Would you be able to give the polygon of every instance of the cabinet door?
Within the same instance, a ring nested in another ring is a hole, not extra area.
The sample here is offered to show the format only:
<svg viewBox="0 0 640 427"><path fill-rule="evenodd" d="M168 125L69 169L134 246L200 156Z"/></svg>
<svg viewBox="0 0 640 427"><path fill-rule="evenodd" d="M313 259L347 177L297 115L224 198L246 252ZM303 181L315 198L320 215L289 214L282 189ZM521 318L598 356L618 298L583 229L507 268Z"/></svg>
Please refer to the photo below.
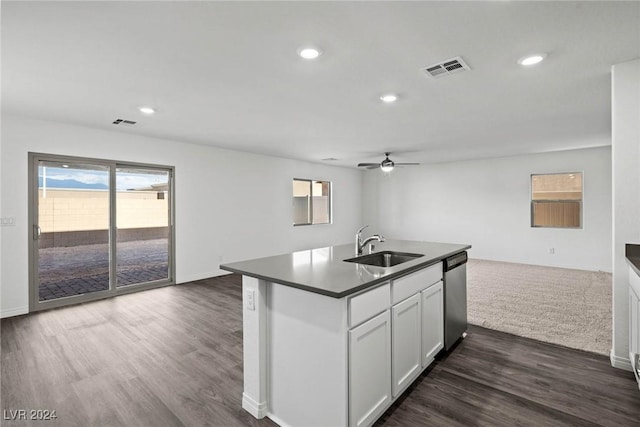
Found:
<svg viewBox="0 0 640 427"><path fill-rule="evenodd" d="M414 380L421 370L421 303L420 292L413 296L399 303L392 307L392 390L394 398L402 391Z"/></svg>
<svg viewBox="0 0 640 427"><path fill-rule="evenodd" d="M391 401L391 324L389 310L382 313L349 332L349 425L353 427L369 425L383 412Z"/></svg>
<svg viewBox="0 0 640 427"><path fill-rule="evenodd" d="M639 359L640 349L640 298L635 293L633 289L629 287L629 353L631 363L633 371L640 386L640 363Z"/></svg>
<svg viewBox="0 0 640 427"><path fill-rule="evenodd" d="M639 334L639 328L640 322L638 310L639 300L635 293L631 287L629 287L629 316L630 320L629 329L629 349L630 353L639 353L640 351L639 347L640 343L638 342L640 337Z"/></svg>
<svg viewBox="0 0 640 427"><path fill-rule="evenodd" d="M444 326L443 303L443 282L439 282L421 292L422 298L422 366L426 367L433 361L435 356L444 346Z"/></svg>

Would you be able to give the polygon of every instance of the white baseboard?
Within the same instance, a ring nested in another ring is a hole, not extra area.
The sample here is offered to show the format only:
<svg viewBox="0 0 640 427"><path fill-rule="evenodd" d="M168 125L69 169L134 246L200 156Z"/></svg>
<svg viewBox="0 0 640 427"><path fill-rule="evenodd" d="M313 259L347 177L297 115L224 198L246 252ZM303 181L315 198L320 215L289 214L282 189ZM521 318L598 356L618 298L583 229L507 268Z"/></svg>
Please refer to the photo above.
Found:
<svg viewBox="0 0 640 427"><path fill-rule="evenodd" d="M243 392L242 399L242 408L247 411L256 418L260 419L265 417L267 414L267 401L259 403L249 396Z"/></svg>
<svg viewBox="0 0 640 427"><path fill-rule="evenodd" d="M270 419L281 427L290 427L290 425L286 423L276 416L268 412L267 417Z"/></svg>
<svg viewBox="0 0 640 427"><path fill-rule="evenodd" d="M28 306L24 306L24 307L2 310L0 312L0 318L12 317L15 316L19 315L28 314L29 310Z"/></svg>
<svg viewBox="0 0 640 427"><path fill-rule="evenodd" d="M633 371L632 366L629 358L617 356L614 353L611 349L610 356L611 365L616 368L625 370L629 371Z"/></svg>

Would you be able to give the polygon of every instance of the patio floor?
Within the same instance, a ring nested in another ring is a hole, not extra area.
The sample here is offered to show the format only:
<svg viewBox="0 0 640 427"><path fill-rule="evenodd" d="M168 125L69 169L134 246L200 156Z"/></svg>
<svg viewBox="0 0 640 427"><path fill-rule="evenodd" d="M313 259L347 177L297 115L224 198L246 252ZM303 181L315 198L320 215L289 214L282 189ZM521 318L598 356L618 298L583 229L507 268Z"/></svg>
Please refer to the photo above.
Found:
<svg viewBox="0 0 640 427"><path fill-rule="evenodd" d="M59 247L39 249L39 300L41 301L105 290L109 289L109 257L107 244L94 244L69 247ZM118 242L117 277L117 286L125 286L157 280L166 279L168 275L168 238L151 240L124 242Z"/></svg>

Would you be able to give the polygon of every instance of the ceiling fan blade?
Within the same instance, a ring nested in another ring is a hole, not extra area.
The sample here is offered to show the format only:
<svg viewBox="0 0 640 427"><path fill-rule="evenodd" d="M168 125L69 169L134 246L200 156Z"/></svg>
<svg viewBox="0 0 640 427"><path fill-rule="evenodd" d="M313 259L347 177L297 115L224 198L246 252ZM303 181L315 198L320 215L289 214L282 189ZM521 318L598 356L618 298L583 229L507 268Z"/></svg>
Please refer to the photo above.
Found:
<svg viewBox="0 0 640 427"><path fill-rule="evenodd" d="M376 165L368 166L367 169L376 169L380 167L380 164L374 164Z"/></svg>
<svg viewBox="0 0 640 427"><path fill-rule="evenodd" d="M394 162L395 166L399 166L416 165L420 165L420 163L395 163Z"/></svg>
<svg viewBox="0 0 640 427"><path fill-rule="evenodd" d="M356 166L361 167L377 167L381 165L378 163L360 163Z"/></svg>

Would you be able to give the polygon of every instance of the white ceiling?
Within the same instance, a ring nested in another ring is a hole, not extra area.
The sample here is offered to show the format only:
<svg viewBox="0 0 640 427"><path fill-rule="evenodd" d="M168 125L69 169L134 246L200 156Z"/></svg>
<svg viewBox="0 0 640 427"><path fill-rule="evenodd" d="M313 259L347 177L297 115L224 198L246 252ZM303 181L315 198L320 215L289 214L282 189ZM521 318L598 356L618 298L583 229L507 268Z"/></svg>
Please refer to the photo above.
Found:
<svg viewBox="0 0 640 427"><path fill-rule="evenodd" d="M606 145L610 135L610 65L640 57L640 2L627 2L175 2L2 2L2 110L7 112L107 129L317 162L329 157L340 159L330 163L354 167L358 162L381 161L383 151L391 151L395 161L435 162ZM473 70L432 80L420 68L460 55ZM304 44L315 44L325 52L317 61L305 62L295 52ZM548 58L541 64L525 69L515 62L530 52L548 52ZM401 94L396 105L383 105L378 96L389 91ZM119 118L139 121L134 127L122 128L110 123ZM146 104L158 109L154 117L143 116L136 108Z"/></svg>

